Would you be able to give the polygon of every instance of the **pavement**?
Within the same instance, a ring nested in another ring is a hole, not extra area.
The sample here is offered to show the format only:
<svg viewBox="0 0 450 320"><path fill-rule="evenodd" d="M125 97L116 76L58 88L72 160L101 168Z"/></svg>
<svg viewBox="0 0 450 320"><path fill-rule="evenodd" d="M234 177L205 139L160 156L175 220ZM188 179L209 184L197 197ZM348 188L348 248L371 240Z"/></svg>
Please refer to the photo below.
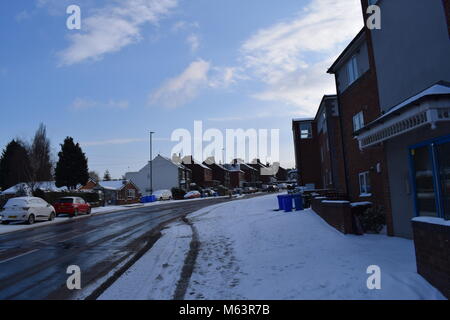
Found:
<svg viewBox="0 0 450 320"><path fill-rule="evenodd" d="M213 199L199 201L165 204L152 207L129 208L111 213L91 216L81 219L76 219L63 223L47 225L41 227L0 235L0 299L38 300L45 299L55 300L66 299L94 299L100 294L138 259L151 248L160 236L160 230L166 224L203 208L231 200L225 198ZM65 272L70 265L78 265L81 270L81 290L67 290L66 281L70 275Z"/></svg>

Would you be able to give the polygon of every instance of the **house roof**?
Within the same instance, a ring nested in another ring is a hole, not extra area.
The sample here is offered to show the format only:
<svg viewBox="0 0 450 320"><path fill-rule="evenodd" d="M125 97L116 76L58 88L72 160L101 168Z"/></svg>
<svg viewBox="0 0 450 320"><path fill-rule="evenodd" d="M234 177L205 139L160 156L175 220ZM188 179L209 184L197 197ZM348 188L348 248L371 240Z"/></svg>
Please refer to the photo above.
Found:
<svg viewBox="0 0 450 320"><path fill-rule="evenodd" d="M190 164L191 164L197 165L200 166L205 169L211 170L211 168L210 168L202 163L201 163L197 161L191 156L186 156L183 160L183 164L188 165L189 165L189 164L189 163L185 163L185 160L184 159L189 159L191 163Z"/></svg>
<svg viewBox="0 0 450 320"><path fill-rule="evenodd" d="M116 191L120 190L129 183L129 181L123 180L119 180L117 181L99 181L98 184L101 188L108 190L112 190Z"/></svg>
<svg viewBox="0 0 450 320"><path fill-rule="evenodd" d="M173 160L168 157L164 156L163 156L159 154L157 157L159 157L170 162L181 169L186 169L190 170L187 168L182 164L175 163Z"/></svg>

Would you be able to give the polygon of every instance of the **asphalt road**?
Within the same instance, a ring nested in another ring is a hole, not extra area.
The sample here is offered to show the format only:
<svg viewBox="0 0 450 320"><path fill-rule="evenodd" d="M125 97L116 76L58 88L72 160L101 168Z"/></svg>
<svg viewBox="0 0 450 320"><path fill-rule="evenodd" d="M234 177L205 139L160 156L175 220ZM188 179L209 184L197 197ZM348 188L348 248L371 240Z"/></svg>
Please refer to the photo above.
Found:
<svg viewBox="0 0 450 320"><path fill-rule="evenodd" d="M77 219L64 223L57 224L16 232L10 234L0 235L0 300L11 299L39 300L44 299L77 299L95 296L102 288L98 286L107 279L114 281L114 271L124 269L152 246L159 236L159 232L163 224L208 206L227 201L223 198L179 203L173 203L106 214ZM67 289L66 282L69 276L66 272L69 265L76 265L80 267L82 289L74 291Z"/></svg>

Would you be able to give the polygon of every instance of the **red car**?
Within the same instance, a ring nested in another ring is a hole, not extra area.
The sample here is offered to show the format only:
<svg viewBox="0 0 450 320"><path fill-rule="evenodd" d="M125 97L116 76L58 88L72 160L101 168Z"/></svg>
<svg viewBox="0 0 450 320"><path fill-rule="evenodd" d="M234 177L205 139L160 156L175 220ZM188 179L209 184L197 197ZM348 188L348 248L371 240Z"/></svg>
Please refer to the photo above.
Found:
<svg viewBox="0 0 450 320"><path fill-rule="evenodd" d="M87 203L81 198L77 197L66 197L58 200L54 205L55 210L57 215L62 214L68 214L71 216L76 216L79 214L91 214L91 206Z"/></svg>

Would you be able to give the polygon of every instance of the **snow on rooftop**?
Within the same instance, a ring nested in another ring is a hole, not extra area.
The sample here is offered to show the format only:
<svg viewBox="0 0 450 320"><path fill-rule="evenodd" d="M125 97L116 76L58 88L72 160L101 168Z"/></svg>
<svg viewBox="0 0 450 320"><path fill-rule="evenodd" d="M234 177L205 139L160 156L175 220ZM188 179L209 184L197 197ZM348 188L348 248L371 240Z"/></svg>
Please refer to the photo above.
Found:
<svg viewBox="0 0 450 320"><path fill-rule="evenodd" d="M435 95L443 95L450 94L450 86L440 83L438 83L419 93L392 108L381 117L380 118L380 119L390 114L395 112L412 103L426 96Z"/></svg>
<svg viewBox="0 0 450 320"><path fill-rule="evenodd" d="M450 226L450 221L439 218L433 217L417 217L412 219L413 221L429 223L430 224L432 224L444 226Z"/></svg>
<svg viewBox="0 0 450 320"><path fill-rule="evenodd" d="M126 184L126 181L122 180L118 180L120 181L99 181L98 184L103 188L109 190L117 190L115 191L122 189L124 185L124 181Z"/></svg>

